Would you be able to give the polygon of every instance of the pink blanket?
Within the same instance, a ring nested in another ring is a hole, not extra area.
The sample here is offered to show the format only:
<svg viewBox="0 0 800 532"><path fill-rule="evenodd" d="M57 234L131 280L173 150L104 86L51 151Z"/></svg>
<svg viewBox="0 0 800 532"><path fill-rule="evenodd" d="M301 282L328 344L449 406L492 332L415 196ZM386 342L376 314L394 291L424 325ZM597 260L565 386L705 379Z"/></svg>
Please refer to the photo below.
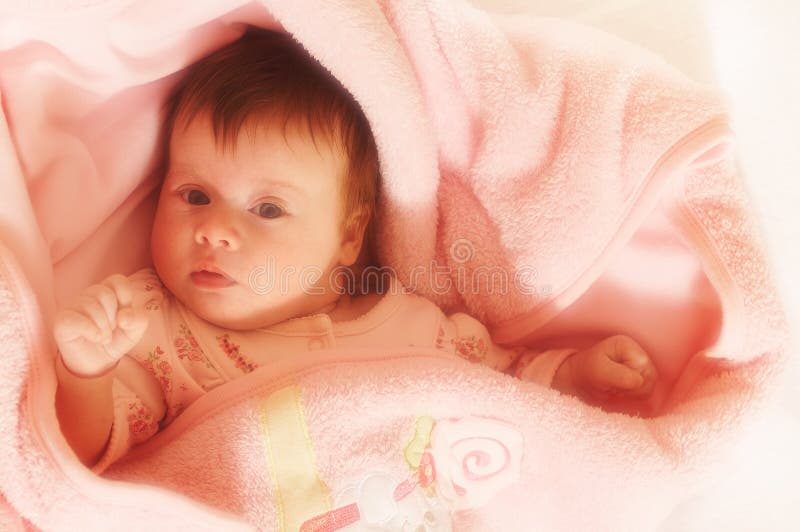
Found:
<svg viewBox="0 0 800 532"><path fill-rule="evenodd" d="M285 530L388 529L423 526L430 530L654 530L679 504L712 480L729 446L742 437L768 402L789 355L788 332L759 232L736 168L724 99L712 88L697 85L649 53L597 31L553 19L491 16L458 1L236 0L109 0L105 2L21 3L19 9L0 8L0 525L11 530ZM201 398L165 431L99 477L81 466L57 429L51 320L58 303L111 272L130 273L148 264L148 237L161 156L157 135L162 105L180 70L194 59L241 36L246 23L289 31L354 94L371 123L380 152L383 181L379 223L379 259L405 282L449 311L464 310L489 324L497 341L546 347L582 346L612 334L630 334L653 356L662 378L642 418L591 407L559 393L424 349L324 353L324 357L260 369Z"/></svg>

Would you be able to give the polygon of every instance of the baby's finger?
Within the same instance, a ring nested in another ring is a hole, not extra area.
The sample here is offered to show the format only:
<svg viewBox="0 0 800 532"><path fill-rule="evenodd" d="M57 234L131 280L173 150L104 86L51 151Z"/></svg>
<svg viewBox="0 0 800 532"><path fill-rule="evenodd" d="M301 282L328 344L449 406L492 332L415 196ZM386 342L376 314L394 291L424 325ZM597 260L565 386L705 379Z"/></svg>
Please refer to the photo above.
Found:
<svg viewBox="0 0 800 532"><path fill-rule="evenodd" d="M642 370L633 370L626 368L630 371L638 371L641 378L641 385L633 388L619 390L619 394L626 397L634 399L641 399L649 397L655 388L657 380L657 372L654 365L650 362L647 367Z"/></svg>
<svg viewBox="0 0 800 532"><path fill-rule="evenodd" d="M106 314L109 324L113 327L116 322L116 316L118 309L118 303L117 296L112 289L105 285L98 284L88 287L84 293L85 296L94 298L100 303Z"/></svg>
<svg viewBox="0 0 800 532"><path fill-rule="evenodd" d="M644 381L643 377L635 370L621 364L614 364L606 367L600 375L598 380L601 387L605 388L605 390L635 390L639 388L643 385Z"/></svg>
<svg viewBox="0 0 800 532"><path fill-rule="evenodd" d="M102 333L94 322L87 316L69 308L60 312L54 324L54 335L57 343L61 345L72 341L78 338L84 338L95 341L102 336Z"/></svg>
<svg viewBox="0 0 800 532"><path fill-rule="evenodd" d="M81 309L95 324L99 332L99 336L95 338L88 338L99 343L105 343L111 340L111 336L112 328L105 310L101 304L93 296L86 296L82 302Z"/></svg>
<svg viewBox="0 0 800 532"><path fill-rule="evenodd" d="M658 379L658 373L657 369L651 360L648 364L640 373L642 375L644 382L642 388L643 394L648 395L652 392L655 387L656 383Z"/></svg>
<svg viewBox="0 0 800 532"><path fill-rule="evenodd" d="M111 341L106 347L107 352L114 358L119 358L131 350L140 340L147 326L147 317L145 313L137 313L131 308L124 308L118 314L118 322L119 326L113 333Z"/></svg>
<svg viewBox="0 0 800 532"><path fill-rule="evenodd" d="M120 274L114 274L103 280L101 284L102 284L108 287L115 293L120 306L126 307L131 305L133 298L133 290L131 280Z"/></svg>
<svg viewBox="0 0 800 532"><path fill-rule="evenodd" d="M148 317L146 311L143 309L131 307L128 307L120 311L118 321L120 328L124 330L129 336L134 337L136 333L143 332L148 323Z"/></svg>
<svg viewBox="0 0 800 532"><path fill-rule="evenodd" d="M622 363L631 368L642 370L651 364L649 355L637 342L628 336L622 335L613 336L614 345L613 354L613 359L618 362Z"/></svg>
<svg viewBox="0 0 800 532"><path fill-rule="evenodd" d="M118 321L119 327L114 331L111 342L105 347L107 352L113 357L117 359L127 353L136 346L143 336L148 326L148 316L146 310L129 307L121 310L118 314Z"/></svg>

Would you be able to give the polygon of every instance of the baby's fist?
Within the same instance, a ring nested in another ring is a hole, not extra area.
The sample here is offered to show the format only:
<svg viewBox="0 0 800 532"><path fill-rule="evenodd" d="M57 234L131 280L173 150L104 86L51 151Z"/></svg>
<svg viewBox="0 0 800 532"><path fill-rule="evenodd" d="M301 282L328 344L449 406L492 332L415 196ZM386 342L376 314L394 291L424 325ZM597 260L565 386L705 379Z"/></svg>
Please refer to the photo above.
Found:
<svg viewBox="0 0 800 532"><path fill-rule="evenodd" d="M556 379L565 390L592 400L606 400L615 397L623 397L641 399L648 397L653 390L657 377L657 371L648 354L630 337L623 335L615 335L599 342L586 350L578 352L568 358L559 369Z"/></svg>
<svg viewBox="0 0 800 532"><path fill-rule="evenodd" d="M136 308L132 306L133 292L131 282L128 278L117 274L107 278L99 284L90 286L79 297L76 303L58 313L55 320L54 335L64 363L71 371L87 376L101 374L115 364L136 345L144 334L148 323L146 311L142 308Z"/></svg>

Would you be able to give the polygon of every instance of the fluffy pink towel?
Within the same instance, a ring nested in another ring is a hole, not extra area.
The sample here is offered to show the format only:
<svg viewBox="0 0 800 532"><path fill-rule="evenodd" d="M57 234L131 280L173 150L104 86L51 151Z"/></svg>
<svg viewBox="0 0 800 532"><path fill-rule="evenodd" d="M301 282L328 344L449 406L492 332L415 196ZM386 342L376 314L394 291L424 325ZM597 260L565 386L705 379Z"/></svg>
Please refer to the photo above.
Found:
<svg viewBox="0 0 800 532"><path fill-rule="evenodd" d="M0 516L13 526L47 530L162 530L333 529L335 520L388 527L425 522L433 530L651 530L714 475L715 468L767 403L789 353L787 328L744 189L737 175L723 98L716 91L696 84L645 51L599 32L553 19L488 15L460 2L435 0L378 1L310 0L110 1L55 10L53 1L0 13L0 234ZM422 349L387 349L382 352L329 352L320 358L265 368L206 395L160 435L99 478L78 464L59 432L53 407L55 383L50 325L55 304L112 271L132 272L148 263L147 239L158 176L160 106L184 65L241 35L245 23L286 29L343 83L362 105L378 141L384 185L379 219L381 263L395 269L403 281L449 310L466 310L491 326L497 340L547 347L581 346L613 333L631 334L654 358L662 377L646 418L608 413L546 389ZM492 291L470 283L488 273L501 279Z"/></svg>

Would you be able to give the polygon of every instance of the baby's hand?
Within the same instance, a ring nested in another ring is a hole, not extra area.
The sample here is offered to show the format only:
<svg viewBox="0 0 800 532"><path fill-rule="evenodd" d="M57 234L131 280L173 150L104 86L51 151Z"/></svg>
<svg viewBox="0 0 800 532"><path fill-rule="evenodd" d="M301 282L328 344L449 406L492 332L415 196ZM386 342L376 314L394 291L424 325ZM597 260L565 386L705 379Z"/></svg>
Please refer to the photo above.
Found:
<svg viewBox="0 0 800 532"><path fill-rule="evenodd" d="M102 374L113 366L139 342L147 327L148 319L145 309L132 307L133 292L131 282L127 277L117 274L104 279L100 284L90 286L79 297L75 304L59 312L55 318L54 335L65 366L70 370L81 375L89 376Z"/></svg>
<svg viewBox="0 0 800 532"><path fill-rule="evenodd" d="M653 390L657 377L657 370L645 351L629 336L617 335L605 339L586 350L577 352L568 358L558 370L553 387L589 400L597 400L602 401L619 397L642 399L648 397Z"/></svg>

